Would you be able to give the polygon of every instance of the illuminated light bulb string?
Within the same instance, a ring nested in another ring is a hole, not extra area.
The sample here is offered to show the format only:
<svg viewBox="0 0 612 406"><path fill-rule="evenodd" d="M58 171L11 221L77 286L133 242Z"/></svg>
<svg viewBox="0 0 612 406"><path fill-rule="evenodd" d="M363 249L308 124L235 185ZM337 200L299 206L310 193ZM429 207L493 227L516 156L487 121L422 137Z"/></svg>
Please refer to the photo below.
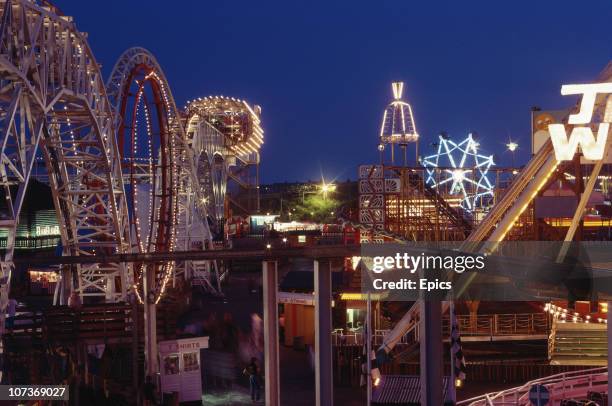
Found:
<svg viewBox="0 0 612 406"><path fill-rule="evenodd" d="M145 87L146 81L155 81L161 91L163 106L162 111L170 117L172 111L165 85L155 71L151 71L141 80L135 81L138 86L135 101L135 126L133 130L132 151L132 158L130 164L130 182L132 187L133 205L133 213L138 242L138 247L141 252L155 252L159 248L156 243L158 235L158 227L154 226L160 224L162 214L157 200L162 199L166 191L157 190L159 185L156 181L159 170L164 170L163 162L156 163L162 156L155 148L153 142L154 135L151 111L146 99ZM169 261L159 265L159 272L156 276L157 283L154 289L154 302L158 304L165 292L167 283L174 271L174 261ZM171 216L170 220L169 251L174 251L176 234L178 197L178 189L175 181L172 186L172 197L170 203ZM148 202L147 213L139 213L139 195L137 186L140 178L145 174L149 184ZM139 272L132 286L139 304L144 302L141 292L146 271L150 265L144 264L139 264ZM169 155L176 150L174 137L169 137L172 151L168 151L168 147L160 143L160 148L164 148L165 155L169 156L168 161L171 166L172 179L177 179L177 173L176 157ZM146 130L146 146L144 150L139 149L139 129L143 113ZM149 223L150 231L143 237L140 217L144 216L150 219ZM173 125L172 118L168 117L169 126ZM146 156L138 156L144 152ZM165 132L172 134L172 130ZM159 196L155 196L157 191Z"/></svg>
<svg viewBox="0 0 612 406"><path fill-rule="evenodd" d="M164 185L168 190L159 190L160 184L153 181L149 196L149 211L151 222L157 225L168 219L169 227L167 231L168 240L164 245L169 252L175 251L178 235L179 216L185 213L186 205L181 203L182 196L188 199L194 186L182 178L189 163L186 150L189 146L189 139L183 139L184 128L162 74L154 70L150 70L141 82L151 81L156 83L160 98L161 109L157 110L159 115L162 110L166 119L162 134L168 134L168 138L159 147L164 149L155 151L157 145L153 144L151 117L152 112L145 102L143 106L147 130L148 164L149 178L153 180L160 175L160 170L169 171L170 184ZM263 131L260 126L259 107L252 109L247 103L241 100L222 96L215 96L188 103L189 111L194 110L214 128L219 126L219 136L224 138L223 147L231 151L241 159L247 159L250 154L258 152L263 142ZM155 285L152 289L154 303L160 303L175 272L176 266L175 261L168 261L155 266ZM143 238L138 248L150 251L160 251L161 247L158 240L159 228L154 225L148 238ZM140 274L133 286L139 301L143 299L141 289L146 268L155 265L142 265ZM163 198L170 199L168 213L163 211L157 201ZM195 203L196 210L206 212L207 203L198 199ZM134 156L142 155L144 151L134 150ZM137 141L142 135L142 129L135 136ZM167 162L158 162L161 158L160 151ZM142 171L146 164L136 168ZM138 117L139 123L142 118L142 111ZM139 97L146 99L147 93ZM137 221L139 225L142 218ZM142 232L139 227L138 233Z"/></svg>
<svg viewBox="0 0 612 406"><path fill-rule="evenodd" d="M554 317L560 322L588 323L595 322L607 324L607 319L600 317L596 319L592 319L591 315L585 315L583 318L582 315L577 312L569 310L560 306L555 305L551 303L547 303L544 307L544 311L547 312Z"/></svg>
<svg viewBox="0 0 612 406"><path fill-rule="evenodd" d="M170 145L171 151L164 151L170 156L173 184L171 185L172 189L172 199L171 203L172 207L171 211L172 215L170 232L169 251L171 252L175 251L176 230L178 222L178 198L179 192L178 185L178 169L176 153L176 146L175 137L170 137ZM175 261L168 261L161 266L161 284L154 300L156 304L161 300L165 292L169 280L174 271L175 265ZM165 111L174 113L174 119L178 119L178 112L172 110L169 100L164 81L160 80L156 72L152 71L147 77L152 76L159 85L162 95L164 101ZM175 126L181 126L181 122L174 122L172 117L168 121L170 127ZM159 221L159 206L157 212L157 221ZM168 148L165 146L160 146L160 148ZM175 132L170 131L171 134Z"/></svg>
<svg viewBox="0 0 612 406"><path fill-rule="evenodd" d="M130 183L132 190L132 195L134 200L133 209L133 214L135 225L136 225L135 230L140 252L144 252L141 237L141 232L140 219L136 213L138 204L136 189L136 180L134 174L135 168L135 160L137 156L138 128L139 124L138 115L140 111L137 107L136 111L136 115L134 119L135 124L133 130L134 138L132 144L132 158L129 163L130 171ZM142 282L142 277L144 270L145 264L139 264L139 271L136 277L133 287L137 299L140 304L144 304L139 291L138 287ZM139 105L142 94L142 89L140 86L136 96L136 106Z"/></svg>
<svg viewBox="0 0 612 406"><path fill-rule="evenodd" d="M513 227L527 208L532 200L533 200L548 181L553 172L557 169L559 163L557 160L541 182L537 186L527 202L520 209L508 227L504 230L502 235L500 237L500 241L503 240Z"/></svg>

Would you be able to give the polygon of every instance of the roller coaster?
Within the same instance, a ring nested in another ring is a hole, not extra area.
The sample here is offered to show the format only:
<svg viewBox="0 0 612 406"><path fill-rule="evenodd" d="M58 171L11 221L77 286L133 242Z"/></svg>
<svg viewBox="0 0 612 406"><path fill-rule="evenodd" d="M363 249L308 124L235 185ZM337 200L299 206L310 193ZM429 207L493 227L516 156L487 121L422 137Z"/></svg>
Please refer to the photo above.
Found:
<svg viewBox="0 0 612 406"><path fill-rule="evenodd" d="M233 98L216 96L192 101L182 110L178 108L164 72L153 55L144 48L129 48L118 59L106 83L84 33L78 31L73 20L48 1L0 0L0 184L5 201L1 212L0 228L8 234L7 247L1 259L0 300L0 326L4 326L4 314L8 298L13 261L15 234L20 212L36 159L44 159L61 233L62 255L77 256L165 252L193 249L214 249L214 240L225 214L227 184L249 165L258 164L263 131L260 125L260 108ZM215 261L166 261L158 264L132 263L82 263L62 267L60 303L65 304L70 295L78 294L79 299L111 302L126 301L132 294L141 302L160 302L171 278L183 271L194 277L208 275L219 270ZM142 287L146 274L151 278L145 292ZM211 289L220 289L209 283Z"/></svg>
<svg viewBox="0 0 612 406"><path fill-rule="evenodd" d="M214 249L214 237L225 214L227 184L230 180L244 186L241 169L258 163L264 133L260 125L260 109L241 100L225 97L209 97L189 102L185 109L178 109L167 79L155 57L144 48L132 48L122 53L106 83L84 33L78 31L72 19L46 0L0 0L0 183L4 201L0 208L0 229L8 234L7 247L0 260L0 329L4 328L4 320L14 262L15 235L21 209L36 159L43 157L60 228L63 256L106 256ZM126 301L131 294L141 303L157 303L163 298L170 279L179 272L206 275L219 269L215 261L184 261L168 260L155 263L124 262L76 263L62 268L62 302L71 294L108 302ZM498 243L506 238L521 215L566 163L556 160L551 140L547 140L477 227L457 226L466 238L462 248L467 251L493 251ZM385 338L379 352L388 353L405 333L416 324L420 311L418 302ZM564 240L571 242L602 165L596 163ZM611 98L604 94L597 96L595 114L600 121L610 122ZM612 64L600 76L599 82L612 82ZM438 199L426 188L427 199Z"/></svg>

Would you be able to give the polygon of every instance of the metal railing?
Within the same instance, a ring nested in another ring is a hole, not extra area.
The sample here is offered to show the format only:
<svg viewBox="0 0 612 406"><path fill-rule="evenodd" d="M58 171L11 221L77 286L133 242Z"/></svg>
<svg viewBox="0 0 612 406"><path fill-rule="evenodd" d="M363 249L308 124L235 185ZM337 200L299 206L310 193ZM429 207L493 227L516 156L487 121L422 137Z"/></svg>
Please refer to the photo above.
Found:
<svg viewBox="0 0 612 406"><path fill-rule="evenodd" d="M26 309L19 309L19 313L11 319L5 330L5 338L10 339L48 339L56 341L70 342L81 338L83 339L131 338L131 331L133 324L131 306L122 304L107 304L103 305L85 305L77 310L64 306L53 307L42 311L33 311Z"/></svg>
<svg viewBox="0 0 612 406"><path fill-rule="evenodd" d="M502 405L526 406L531 404L529 400L529 392L532 386L537 385L541 385L546 386L550 394L549 404L557 404L562 400L576 398L585 399L589 392L606 392L607 388L608 374L607 367L601 367L592 369L562 373L530 381L519 387L508 389L498 392L481 395L476 397L458 402L457 405L481 406Z"/></svg>
<svg viewBox="0 0 612 406"><path fill-rule="evenodd" d="M491 338L499 336L524 335L548 335L550 328L550 321L547 313L523 313L521 314L505 314L479 315L475 317L468 315L458 315L457 318L460 334L464 336L487 336ZM446 335L450 333L450 322L447 316L443 321L443 331Z"/></svg>
<svg viewBox="0 0 612 406"><path fill-rule="evenodd" d="M552 316L551 328L548 340L548 359L551 360L554 353L554 352L556 337L557 317Z"/></svg>
<svg viewBox="0 0 612 406"><path fill-rule="evenodd" d="M550 319L547 313L525 313L523 314L505 314L479 315L475 317L468 315L458 315L457 320L460 334L464 336L493 338L507 336L532 336L537 335L548 336L550 332ZM332 345L363 345L363 331L348 331L337 329L332 332ZM402 336L398 344L411 344L419 339L419 329L418 322L415 322L408 332ZM381 345L385 336L390 330L375 330L373 336L373 345ZM443 335L447 338L450 334L450 321L448 316L443 318Z"/></svg>
<svg viewBox="0 0 612 406"><path fill-rule="evenodd" d="M364 345L363 331L344 331L341 329L337 329L332 332L332 344L336 346ZM385 335L390 332L390 330L384 329L378 329L374 331L372 338L374 346L382 345ZM409 332L402 336L398 344L410 344L416 341L418 337L414 332Z"/></svg>
<svg viewBox="0 0 612 406"><path fill-rule="evenodd" d="M60 242L61 236L44 236L40 237L15 237L15 249L35 249L52 248L57 246ZM0 249L5 249L7 246L7 237L0 237Z"/></svg>

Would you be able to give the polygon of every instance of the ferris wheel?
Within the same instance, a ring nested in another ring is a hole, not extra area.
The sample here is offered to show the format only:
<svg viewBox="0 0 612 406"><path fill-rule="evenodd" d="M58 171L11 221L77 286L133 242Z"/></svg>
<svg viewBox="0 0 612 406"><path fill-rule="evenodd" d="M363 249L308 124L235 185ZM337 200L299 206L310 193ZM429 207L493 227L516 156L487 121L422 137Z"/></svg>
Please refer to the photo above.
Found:
<svg viewBox="0 0 612 406"><path fill-rule="evenodd" d="M445 135L439 135L436 153L423 158L422 163L427 169L426 183L434 188L460 198L461 207L469 211L489 205L494 195L494 188L488 177L490 169L494 164L493 155L484 155L479 153L479 144L470 132L465 139L458 143L453 141Z"/></svg>

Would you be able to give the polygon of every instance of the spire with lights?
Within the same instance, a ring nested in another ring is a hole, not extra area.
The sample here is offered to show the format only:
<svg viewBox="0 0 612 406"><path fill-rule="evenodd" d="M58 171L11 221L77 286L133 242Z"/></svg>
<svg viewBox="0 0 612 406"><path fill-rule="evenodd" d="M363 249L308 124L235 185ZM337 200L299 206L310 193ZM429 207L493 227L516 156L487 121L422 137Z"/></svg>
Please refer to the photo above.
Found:
<svg viewBox="0 0 612 406"><path fill-rule="evenodd" d="M416 155L418 162L418 145L419 135L417 132L412 110L411 105L402 99L404 87L404 82L393 82L392 87L394 99L385 109L381 126L379 150L383 161L384 151L387 145L390 145L391 155L391 164L395 165L395 145L398 145L403 152L404 160L404 165L407 165L407 148L410 143L415 143Z"/></svg>

